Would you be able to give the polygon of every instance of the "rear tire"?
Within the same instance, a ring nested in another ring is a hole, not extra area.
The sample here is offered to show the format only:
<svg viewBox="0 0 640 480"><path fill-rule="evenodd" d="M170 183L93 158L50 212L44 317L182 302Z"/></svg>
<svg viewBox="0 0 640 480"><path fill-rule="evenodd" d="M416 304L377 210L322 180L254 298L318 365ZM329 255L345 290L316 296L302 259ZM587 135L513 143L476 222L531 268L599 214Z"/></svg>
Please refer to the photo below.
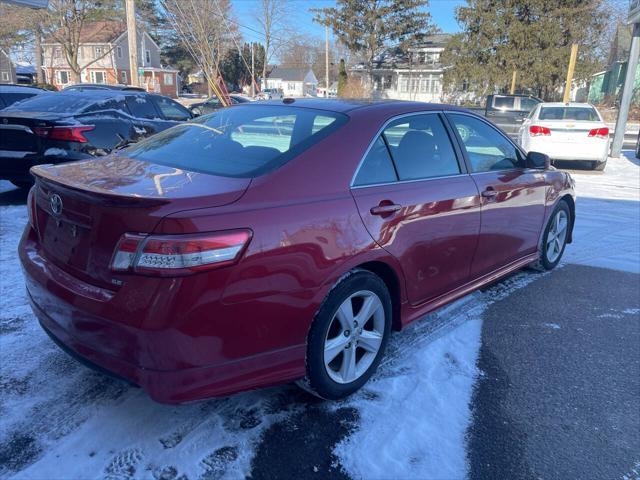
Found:
<svg viewBox="0 0 640 480"><path fill-rule="evenodd" d="M602 162L593 162L593 170L598 171L604 171L606 166L607 161L606 160Z"/></svg>
<svg viewBox="0 0 640 480"><path fill-rule="evenodd" d="M543 235L540 258L532 267L540 271L550 270L556 267L563 256L572 222L570 209L566 201L561 199L549 219Z"/></svg>
<svg viewBox="0 0 640 480"><path fill-rule="evenodd" d="M356 270L337 284L329 293L319 310L311 326L308 337L306 364L306 377L297 384L319 398L334 400L345 398L361 388L376 370L383 355L390 335L392 320L391 297L383 281L373 273L363 270Z"/></svg>

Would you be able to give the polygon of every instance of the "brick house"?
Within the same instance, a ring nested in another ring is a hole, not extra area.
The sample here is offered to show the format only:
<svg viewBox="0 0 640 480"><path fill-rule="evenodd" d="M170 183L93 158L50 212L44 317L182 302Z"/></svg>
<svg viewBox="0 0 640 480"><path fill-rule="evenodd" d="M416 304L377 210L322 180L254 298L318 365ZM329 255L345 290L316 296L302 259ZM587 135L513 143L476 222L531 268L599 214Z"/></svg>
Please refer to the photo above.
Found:
<svg viewBox="0 0 640 480"><path fill-rule="evenodd" d="M125 23L117 21L88 22L81 31L78 64L82 66L81 83L130 84L132 76L130 68L128 42L128 36ZM176 98L178 94L177 70L162 65L160 59L160 47L146 31L138 30L137 34L138 48L138 74L141 86L149 91ZM43 67L48 81L61 89L74 83L73 75L60 44L47 38L43 44Z"/></svg>

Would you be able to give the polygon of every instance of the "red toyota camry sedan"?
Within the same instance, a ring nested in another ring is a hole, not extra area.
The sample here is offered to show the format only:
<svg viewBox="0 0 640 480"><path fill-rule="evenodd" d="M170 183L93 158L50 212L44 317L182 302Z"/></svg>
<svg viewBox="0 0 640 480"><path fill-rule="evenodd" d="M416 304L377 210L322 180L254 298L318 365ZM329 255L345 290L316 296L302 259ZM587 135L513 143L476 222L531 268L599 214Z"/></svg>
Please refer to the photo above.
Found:
<svg viewBox="0 0 640 480"><path fill-rule="evenodd" d="M429 312L511 272L531 264L549 270L557 265L571 237L575 216L573 182L569 175L551 168L546 156L532 151L527 155L493 124L465 110L449 106L404 102L379 103L289 99L228 108L173 128L103 158L31 169L36 181L28 200L30 218L19 247L30 302L43 328L66 352L142 387L158 402L181 403L292 381L325 399L339 399L359 389L377 369L392 330L398 330Z"/></svg>

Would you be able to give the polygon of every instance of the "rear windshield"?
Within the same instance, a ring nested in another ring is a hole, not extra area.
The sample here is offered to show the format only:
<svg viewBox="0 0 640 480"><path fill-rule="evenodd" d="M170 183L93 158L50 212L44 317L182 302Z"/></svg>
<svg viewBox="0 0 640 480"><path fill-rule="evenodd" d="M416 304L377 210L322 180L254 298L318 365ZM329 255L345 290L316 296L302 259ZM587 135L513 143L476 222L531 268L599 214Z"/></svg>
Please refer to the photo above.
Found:
<svg viewBox="0 0 640 480"><path fill-rule="evenodd" d="M542 107L539 114L539 120L562 120L585 121L601 121L596 111L593 107Z"/></svg>
<svg viewBox="0 0 640 480"><path fill-rule="evenodd" d="M10 111L15 110L33 112L46 112L68 114L72 114L78 112L84 108L96 102L96 98L87 98L77 94L71 94L67 95L59 94L43 94L23 101L9 107L4 111Z"/></svg>
<svg viewBox="0 0 640 480"><path fill-rule="evenodd" d="M230 177L255 177L277 168L333 132L347 121L347 117L339 113L286 106L245 105L221 110L217 112L177 126L160 133L124 150L124 154L135 158L176 168Z"/></svg>

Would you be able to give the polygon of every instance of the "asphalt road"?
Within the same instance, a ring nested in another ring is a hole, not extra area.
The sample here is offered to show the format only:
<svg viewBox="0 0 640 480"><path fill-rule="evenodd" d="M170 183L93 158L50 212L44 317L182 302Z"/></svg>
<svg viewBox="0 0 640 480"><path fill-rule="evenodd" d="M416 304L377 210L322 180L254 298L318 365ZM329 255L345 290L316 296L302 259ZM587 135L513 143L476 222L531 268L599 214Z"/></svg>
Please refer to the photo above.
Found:
<svg viewBox="0 0 640 480"><path fill-rule="evenodd" d="M473 420L468 433L468 451L471 479L507 478L512 479L591 479L638 478L640 462L640 277L635 274L591 267L568 265L543 277L490 306L484 316L481 348L478 366L482 374L476 385L472 402Z"/></svg>

